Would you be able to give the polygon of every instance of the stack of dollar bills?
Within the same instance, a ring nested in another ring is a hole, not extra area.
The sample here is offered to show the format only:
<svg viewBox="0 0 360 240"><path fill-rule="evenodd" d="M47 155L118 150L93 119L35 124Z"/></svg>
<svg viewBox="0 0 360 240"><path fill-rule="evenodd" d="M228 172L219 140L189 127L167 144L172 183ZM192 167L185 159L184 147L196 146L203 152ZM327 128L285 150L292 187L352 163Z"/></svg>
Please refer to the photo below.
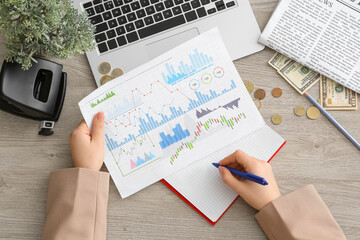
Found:
<svg viewBox="0 0 360 240"><path fill-rule="evenodd" d="M279 53L275 53L275 55L270 59L269 64L294 88L302 95L318 82L320 82L320 98L319 103L327 110L357 110L358 107L357 102L357 93L312 70L306 67Z"/></svg>

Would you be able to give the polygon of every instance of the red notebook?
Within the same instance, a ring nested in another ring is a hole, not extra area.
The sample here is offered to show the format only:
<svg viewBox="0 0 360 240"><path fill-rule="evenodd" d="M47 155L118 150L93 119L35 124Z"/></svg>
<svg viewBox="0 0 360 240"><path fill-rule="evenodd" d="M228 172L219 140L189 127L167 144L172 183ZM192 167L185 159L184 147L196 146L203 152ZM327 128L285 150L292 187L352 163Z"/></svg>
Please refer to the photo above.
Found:
<svg viewBox="0 0 360 240"><path fill-rule="evenodd" d="M265 125L264 127L235 142L218 152L212 154L205 158L198 161L166 178L161 181L211 224L214 226L236 200L238 195L225 185L223 183L217 169L210 163L217 162L237 149L240 149L257 158L269 162L276 154L285 145L286 141L272 129Z"/></svg>

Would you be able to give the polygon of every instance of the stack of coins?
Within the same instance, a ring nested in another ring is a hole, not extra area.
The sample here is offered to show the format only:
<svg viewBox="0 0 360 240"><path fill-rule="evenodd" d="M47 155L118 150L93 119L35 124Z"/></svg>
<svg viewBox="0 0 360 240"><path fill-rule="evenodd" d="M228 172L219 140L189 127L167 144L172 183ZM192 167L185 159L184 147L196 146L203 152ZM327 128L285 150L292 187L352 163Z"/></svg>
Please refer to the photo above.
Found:
<svg viewBox="0 0 360 240"><path fill-rule="evenodd" d="M113 69L112 72L111 69L111 65L107 62L102 62L99 66L99 72L105 76L102 76L100 80L100 84L103 85L108 82L115 78L119 77L119 76L123 75L123 73L122 69L118 68ZM111 72L111 75L106 75L110 73L110 70Z"/></svg>

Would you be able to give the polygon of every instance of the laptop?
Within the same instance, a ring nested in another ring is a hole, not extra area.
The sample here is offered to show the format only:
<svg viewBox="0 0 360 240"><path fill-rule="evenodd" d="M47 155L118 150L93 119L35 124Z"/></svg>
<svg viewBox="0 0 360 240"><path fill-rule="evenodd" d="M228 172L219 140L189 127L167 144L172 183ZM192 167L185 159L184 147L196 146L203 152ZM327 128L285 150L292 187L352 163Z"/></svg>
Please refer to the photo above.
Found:
<svg viewBox="0 0 360 240"><path fill-rule="evenodd" d="M95 40L97 47L92 51L86 53L89 62L97 85L101 86L104 75L99 70L100 64L105 62L110 64L112 69L125 73L139 66L184 42L214 27L218 27L227 48L233 60L243 57L262 50L265 47L257 42L261 33L248 0L89 0L73 0L74 6L81 12L87 12L89 19L95 26ZM111 75L111 71L107 74Z"/></svg>

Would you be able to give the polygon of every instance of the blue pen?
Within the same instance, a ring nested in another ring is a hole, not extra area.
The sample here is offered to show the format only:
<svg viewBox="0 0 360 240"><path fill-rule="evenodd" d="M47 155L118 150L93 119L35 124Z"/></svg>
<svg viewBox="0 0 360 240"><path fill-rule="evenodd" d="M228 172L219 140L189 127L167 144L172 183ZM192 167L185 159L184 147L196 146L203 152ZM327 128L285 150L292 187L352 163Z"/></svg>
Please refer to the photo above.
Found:
<svg viewBox="0 0 360 240"><path fill-rule="evenodd" d="M250 173L246 173L232 168L226 166L222 166L223 167L227 168L232 174L239 176L246 179L257 183L263 185L268 185L267 181L263 178L256 175ZM213 163L214 166L218 168L220 166L221 166L219 163Z"/></svg>

